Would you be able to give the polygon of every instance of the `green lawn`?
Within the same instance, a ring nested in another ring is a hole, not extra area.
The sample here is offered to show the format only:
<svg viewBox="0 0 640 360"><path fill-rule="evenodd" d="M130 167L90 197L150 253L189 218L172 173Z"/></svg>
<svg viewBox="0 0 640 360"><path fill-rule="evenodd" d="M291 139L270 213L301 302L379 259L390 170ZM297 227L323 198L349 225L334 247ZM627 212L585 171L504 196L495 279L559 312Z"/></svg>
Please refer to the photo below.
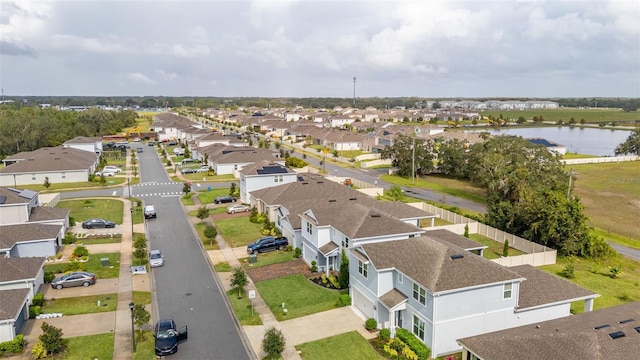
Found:
<svg viewBox="0 0 640 360"><path fill-rule="evenodd" d="M42 184L22 185L19 187L31 190L45 193L50 192L58 192L71 191L84 188L97 188L104 187L99 182L95 181L93 182L87 181L85 182L59 183L50 183L50 187L47 188ZM121 185L126 183L126 178L122 177L107 177L105 186L116 185Z"/></svg>
<svg viewBox="0 0 640 360"><path fill-rule="evenodd" d="M596 122L628 120L636 120L638 117L637 112L624 112L617 109L604 109L600 108L596 109L562 108L558 109L519 110L506 111L500 110L488 110L481 112L485 118L491 115L498 117L501 113L505 118L516 119L520 116L524 116L526 120L532 120L534 116L542 116L545 121L551 121L556 122L560 119L567 124L573 116L579 126L580 119L584 118L587 123Z"/></svg>
<svg viewBox="0 0 640 360"><path fill-rule="evenodd" d="M230 289L226 293L239 320L241 325L262 325L262 321L256 312L251 310L251 303L247 295L246 291L241 291L241 297L239 298L237 289Z"/></svg>
<svg viewBox="0 0 640 360"><path fill-rule="evenodd" d="M226 212L226 207L219 207L217 208L209 208L209 213L210 215L224 213ZM198 210L193 210L187 213L190 216L195 216L198 214Z"/></svg>
<svg viewBox="0 0 640 360"><path fill-rule="evenodd" d="M66 338L68 341L68 345L65 354L62 358L69 360L79 360L96 359L105 360L113 358L114 333L107 333L105 334L100 334L76 337Z"/></svg>
<svg viewBox="0 0 640 360"><path fill-rule="evenodd" d="M503 245L500 243L484 236L479 234L469 234L469 239L485 245L489 247L483 250L483 257L487 259L496 259L501 257L503 252ZM521 251L511 247L509 247L509 256L516 256L526 254Z"/></svg>
<svg viewBox="0 0 640 360"><path fill-rule="evenodd" d="M295 260L294 253L293 251L273 251L269 252L263 253L257 255L257 262L252 264L248 264L248 255L244 258L239 259L243 267L243 268L247 269L269 265L278 263L282 263Z"/></svg>
<svg viewBox="0 0 640 360"><path fill-rule="evenodd" d="M199 223L194 224L194 226L201 242L202 242L203 246L205 250L218 250L220 249L218 244L214 240L213 244L204 234L204 231L206 227L207 223L203 223L197 222Z"/></svg>
<svg viewBox="0 0 640 360"><path fill-rule="evenodd" d="M346 333L342 334L303 344L297 345L296 349L300 351L302 359L307 360L368 360L385 359L385 357L381 356L364 337L356 331Z"/></svg>
<svg viewBox="0 0 640 360"><path fill-rule="evenodd" d="M116 311L118 298L117 293L112 294L108 294L87 296L82 296L67 298L55 298L47 299L44 306L43 305L41 313L61 313L66 316L92 313ZM96 305L99 300L100 302L100 306ZM63 288L60 292L65 291Z"/></svg>
<svg viewBox="0 0 640 360"><path fill-rule="evenodd" d="M586 154L572 153L567 153L561 157L563 158L562 159L575 159L592 158L597 157L599 156L590 155Z"/></svg>
<svg viewBox="0 0 640 360"><path fill-rule="evenodd" d="M91 236L77 239L84 245L106 244L107 243L117 243L121 242L122 237L121 234L115 234L112 236L107 236L103 235L97 236Z"/></svg>
<svg viewBox="0 0 640 360"><path fill-rule="evenodd" d="M124 205L122 201L110 199L88 199L86 200L62 200L55 206L58 208L65 208L70 209L70 217L72 217L78 222L93 218L100 218L114 222L117 224L122 224L123 220L123 215Z"/></svg>
<svg viewBox="0 0 640 360"><path fill-rule="evenodd" d="M259 230L262 228L262 224L258 224L250 222L248 217L242 216L221 220L217 220L215 223L220 233L231 247L235 247L244 246L255 241L262 236Z"/></svg>
<svg viewBox="0 0 640 360"><path fill-rule="evenodd" d="M151 331L143 331L141 334L136 327L136 352L132 354L132 360L143 360L156 359L153 332Z"/></svg>
<svg viewBox="0 0 640 360"><path fill-rule="evenodd" d="M584 258L558 257L556 264L540 267L544 270L554 274L559 275L568 264L573 263L575 267L575 278L568 280L593 292L600 294L601 296L595 299L594 310L618 305L634 301L640 301L640 262L634 261L621 256L615 258L595 260ZM615 279L611 278L609 268L615 266L621 266L623 274ZM582 312L582 302L572 306L572 311L578 312Z"/></svg>
<svg viewBox="0 0 640 360"><path fill-rule="evenodd" d="M151 304L152 301L150 292L140 291L133 291L132 294L133 298L133 302L136 304L145 304L143 305Z"/></svg>
<svg viewBox="0 0 640 360"><path fill-rule="evenodd" d="M459 197L482 204L486 203L486 197L485 190L481 187L473 185L468 181L450 178L438 175L434 175L422 176L415 179L415 184L413 178L406 178L395 175L381 175L381 180L397 185L402 186L431 189L443 195L443 201L447 195Z"/></svg>
<svg viewBox="0 0 640 360"><path fill-rule="evenodd" d="M190 194L185 194L181 196L181 200L184 206L185 205L194 205L194 203L192 197L192 193L188 193ZM174 179L172 176L172 180L175 181L180 182L181 180L177 178Z"/></svg>
<svg viewBox="0 0 640 360"><path fill-rule="evenodd" d="M304 316L336 308L338 299L341 292L339 291L326 289L313 283L302 275L298 274L260 282L256 283L256 286L261 295L266 302L278 321ZM288 313L284 316L281 306L284 302Z"/></svg>
<svg viewBox="0 0 640 360"><path fill-rule="evenodd" d="M209 204L213 203L214 199L219 196L228 195L229 195L230 188L214 188L213 190L198 193L197 197L201 204Z"/></svg>
<svg viewBox="0 0 640 360"><path fill-rule="evenodd" d="M214 265L214 270L217 272L231 272L233 269L228 262L222 262Z"/></svg>
<svg viewBox="0 0 640 360"><path fill-rule="evenodd" d="M187 174L183 175L185 179L195 181L201 181L204 177L204 181L217 182L228 182L239 181L232 174L218 175L211 175L203 173L196 173L194 174ZM198 168L202 165L195 167Z"/></svg>
<svg viewBox="0 0 640 360"><path fill-rule="evenodd" d="M97 280L109 278L117 278L119 275L119 267L120 253L101 253L97 254L90 254L87 262L86 263L86 271L95 273ZM66 263L58 263L56 264L49 264L44 266L44 271L49 271L55 274L60 274L65 272ZM101 267L101 258L109 258L111 267Z"/></svg>

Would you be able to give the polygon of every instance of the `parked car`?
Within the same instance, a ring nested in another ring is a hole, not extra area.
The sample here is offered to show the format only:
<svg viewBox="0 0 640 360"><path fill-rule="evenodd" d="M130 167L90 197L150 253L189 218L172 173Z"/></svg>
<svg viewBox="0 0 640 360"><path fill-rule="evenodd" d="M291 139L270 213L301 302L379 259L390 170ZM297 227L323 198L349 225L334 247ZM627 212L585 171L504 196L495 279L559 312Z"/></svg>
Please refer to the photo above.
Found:
<svg viewBox="0 0 640 360"><path fill-rule="evenodd" d="M126 141L119 141L121 142L117 142L116 145L117 148L124 149L129 147L129 143Z"/></svg>
<svg viewBox="0 0 640 360"><path fill-rule="evenodd" d="M105 172L121 173L122 171L122 169L118 167L109 165L105 166L104 166L102 171Z"/></svg>
<svg viewBox="0 0 640 360"><path fill-rule="evenodd" d="M181 148L177 147L173 149L174 156L175 155L184 155L185 151L184 148Z"/></svg>
<svg viewBox="0 0 640 360"><path fill-rule="evenodd" d="M104 171L95 172L94 175L98 177L104 176L107 177L111 177L115 176L115 174L114 172L106 171L102 170Z"/></svg>
<svg viewBox="0 0 640 360"><path fill-rule="evenodd" d="M269 251L276 250L283 250L288 244L288 239L285 237L279 237L267 236L259 239L255 242L248 245L247 248L247 253L252 254L256 254Z"/></svg>
<svg viewBox="0 0 640 360"><path fill-rule="evenodd" d="M154 333L155 343L155 354L158 356L163 356L173 354L178 351L178 344L188 340L188 331L187 326L182 327L180 331L176 331L176 323L171 319L165 319L157 322Z"/></svg>
<svg viewBox="0 0 640 360"><path fill-rule="evenodd" d="M160 250L152 250L149 255L149 263L150 267L159 267L164 265L164 258Z"/></svg>
<svg viewBox="0 0 640 360"><path fill-rule="evenodd" d="M138 137L136 137L136 139L135 137L133 141L135 142L139 142L142 140Z"/></svg>
<svg viewBox="0 0 640 360"><path fill-rule="evenodd" d="M236 198L231 196L219 196L214 199L214 203L216 204L227 203L235 202L236 200Z"/></svg>
<svg viewBox="0 0 640 360"><path fill-rule="evenodd" d="M115 142L111 141L109 142L108 142L104 144L103 143L103 148L107 149L111 149L116 147L116 146Z"/></svg>
<svg viewBox="0 0 640 360"><path fill-rule="evenodd" d="M239 205L233 205L228 207L227 209L227 213L232 214L239 212L247 212L251 210L252 209L248 206L241 204L237 204Z"/></svg>
<svg viewBox="0 0 640 360"><path fill-rule="evenodd" d="M196 170L192 168L183 168L185 169L180 169L181 173L184 174L191 174L196 173Z"/></svg>
<svg viewBox="0 0 640 360"><path fill-rule="evenodd" d="M181 162L182 166L183 165L187 163L191 163L195 162L195 160L191 158L184 158Z"/></svg>
<svg viewBox="0 0 640 360"><path fill-rule="evenodd" d="M145 219L154 218L156 218L156 211L154 206L152 205L146 205L143 210L143 212Z"/></svg>
<svg viewBox="0 0 640 360"><path fill-rule="evenodd" d="M210 171L210 167L208 166L203 166L195 171L198 173L205 173Z"/></svg>
<svg viewBox="0 0 640 360"><path fill-rule="evenodd" d="M155 146L156 142L154 141L148 141L147 145L150 146Z"/></svg>
<svg viewBox="0 0 640 360"><path fill-rule="evenodd" d="M136 149L137 153L142 153L144 151L142 147L139 147Z"/></svg>
<svg viewBox="0 0 640 360"><path fill-rule="evenodd" d="M109 221L102 219L88 219L90 220L83 221L82 224L82 228L86 229L101 228L113 228L115 227L115 223L111 221Z"/></svg>
<svg viewBox="0 0 640 360"><path fill-rule="evenodd" d="M174 146L178 145L178 142L175 140L171 140L167 142L167 146Z"/></svg>
<svg viewBox="0 0 640 360"><path fill-rule="evenodd" d="M95 284L96 280L95 274L88 272L72 272L59 277L55 278L51 283L52 288L61 289L65 287L69 287L82 286L87 287L90 285Z"/></svg>

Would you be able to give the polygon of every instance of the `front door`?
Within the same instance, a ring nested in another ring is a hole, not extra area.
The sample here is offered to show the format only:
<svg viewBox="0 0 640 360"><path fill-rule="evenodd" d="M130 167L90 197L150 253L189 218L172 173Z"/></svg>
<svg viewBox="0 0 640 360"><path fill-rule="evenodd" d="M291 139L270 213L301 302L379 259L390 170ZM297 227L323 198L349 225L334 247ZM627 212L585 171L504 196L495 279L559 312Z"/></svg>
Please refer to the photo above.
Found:
<svg viewBox="0 0 640 360"><path fill-rule="evenodd" d="M398 310L396 313L396 323L397 327L402 328L402 311Z"/></svg>

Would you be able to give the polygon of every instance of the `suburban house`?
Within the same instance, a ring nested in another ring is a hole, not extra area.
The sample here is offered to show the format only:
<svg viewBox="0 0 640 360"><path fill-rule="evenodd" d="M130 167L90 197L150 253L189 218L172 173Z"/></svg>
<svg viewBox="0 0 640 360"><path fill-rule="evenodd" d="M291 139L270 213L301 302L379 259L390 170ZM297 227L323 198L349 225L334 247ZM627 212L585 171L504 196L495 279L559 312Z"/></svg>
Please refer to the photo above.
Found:
<svg viewBox="0 0 640 360"><path fill-rule="evenodd" d="M185 130L194 125L196 123L185 117L168 112L155 115L154 117L153 130L157 133L158 141L167 141L171 139L181 139L180 131Z"/></svg>
<svg viewBox="0 0 640 360"><path fill-rule="evenodd" d="M557 318L569 316L571 302L584 300L585 311L591 311L597 295L560 278L528 265L507 268L470 252L443 239L441 235L431 236L429 230L421 236L402 240L378 242L368 242L348 247L352 256L350 262L350 291L354 306L368 318L375 318L381 327L390 328L393 336L397 327L406 328L431 348L434 357L461 351L456 339Z"/></svg>
<svg viewBox="0 0 640 360"><path fill-rule="evenodd" d="M227 146L219 144L214 144L205 147L195 149L194 152L197 152L203 160L206 154L208 161L207 165L213 169L217 175L232 174L244 168L244 166L256 163L260 161L265 160L279 164L284 166L284 159L279 158L279 154L268 149L263 148Z"/></svg>
<svg viewBox="0 0 640 360"><path fill-rule="evenodd" d="M50 183L86 182L96 169L99 161L99 155L93 152L67 147L57 146L59 147L41 148L33 151L17 153L9 156L2 160L6 167L0 169L0 186L11 186L39 184L44 184L46 180Z"/></svg>
<svg viewBox="0 0 640 360"><path fill-rule="evenodd" d="M504 360L575 359L597 360L604 359L637 359L640 352L640 301L547 321L540 320L527 325L490 333L459 339L458 343L463 347L463 360Z"/></svg>
<svg viewBox="0 0 640 360"><path fill-rule="evenodd" d="M5 187L0 187L0 226L4 225L26 223L29 219L32 210L40 205L39 202L38 193L34 191L25 189L16 189Z"/></svg>
<svg viewBox="0 0 640 360"><path fill-rule="evenodd" d="M266 160L262 160L252 164L246 165L239 171L240 177L240 201L243 203L250 203L251 199L249 194L253 191L274 186L297 181L297 173L280 164Z"/></svg>
<svg viewBox="0 0 640 360"><path fill-rule="evenodd" d="M103 150L102 137L87 137L79 136L75 138L68 141L64 142L62 146L66 148L72 148L91 152L101 154Z"/></svg>
<svg viewBox="0 0 640 360"><path fill-rule="evenodd" d="M46 259L42 257L18 258L6 258L0 257L0 342L10 341L14 339L16 335L20 333L29 316L28 307L31 303L34 296L38 291L44 282L44 272L43 267Z"/></svg>

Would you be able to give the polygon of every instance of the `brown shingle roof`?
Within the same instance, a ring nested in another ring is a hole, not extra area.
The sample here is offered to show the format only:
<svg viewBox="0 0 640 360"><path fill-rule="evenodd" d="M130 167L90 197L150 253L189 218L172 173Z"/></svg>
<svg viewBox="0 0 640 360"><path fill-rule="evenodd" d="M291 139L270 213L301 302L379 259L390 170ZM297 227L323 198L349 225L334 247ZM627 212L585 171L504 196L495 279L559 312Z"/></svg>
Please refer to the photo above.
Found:
<svg viewBox="0 0 640 360"><path fill-rule="evenodd" d="M598 295L561 278L529 265L521 265L508 268L526 278L526 279L520 286L518 304L518 308L523 309L551 303L588 298L593 298Z"/></svg>
<svg viewBox="0 0 640 360"><path fill-rule="evenodd" d="M386 307L390 309L394 307L407 300L409 298L398 290L394 288L381 296L380 300Z"/></svg>
<svg viewBox="0 0 640 360"><path fill-rule="evenodd" d="M438 242L423 235L423 237L361 245L367 255L377 270L395 268L433 293L487 284L515 281L524 278L507 268L478 256L446 242ZM452 255L464 255L460 258L453 259Z"/></svg>
<svg viewBox="0 0 640 360"><path fill-rule="evenodd" d="M0 249L7 249L13 247L17 242L21 242L37 240L46 240L55 239L58 235L62 225L51 225L35 223L32 224L28 223L26 224L8 225L0 226Z"/></svg>
<svg viewBox="0 0 640 360"><path fill-rule="evenodd" d="M284 166L274 162L267 160L262 160L255 163L244 166L240 172L241 174L246 175L263 175L258 173L259 170L263 170L265 166L275 166L283 169L284 173L295 173L295 171L289 169ZM267 174L271 176L275 174Z"/></svg>
<svg viewBox="0 0 640 360"><path fill-rule="evenodd" d="M65 142L64 144L86 144L90 143L94 144L97 142L101 142L103 138L99 137L89 137L79 136Z"/></svg>
<svg viewBox="0 0 640 360"><path fill-rule="evenodd" d="M31 213L29 217L29 222L43 221L50 220L61 220L66 219L69 215L71 209L49 207L45 206L39 206L31 209Z"/></svg>
<svg viewBox="0 0 640 360"><path fill-rule="evenodd" d="M437 230L428 230L424 235L439 241L445 241L466 250L470 250L487 248L487 246L481 244L471 240L465 237L444 229L439 229Z"/></svg>
<svg viewBox="0 0 640 360"><path fill-rule="evenodd" d="M22 190L5 187L0 187L0 196L4 196L5 200L3 204L28 204L31 199L23 195L27 194L32 195L34 192L29 192L23 193Z"/></svg>
<svg viewBox="0 0 640 360"><path fill-rule="evenodd" d="M633 328L640 326L640 301L538 323L461 339L457 341L482 359L489 360L509 360L570 359L590 360L613 359L637 359L640 352L640 333ZM614 340L609 334L615 333L620 331L625 335ZM602 325L610 325L604 328L594 329Z"/></svg>
<svg viewBox="0 0 640 360"><path fill-rule="evenodd" d="M1 169L0 173L19 173L32 172L55 171L78 171L87 170L97 162L99 155L95 153L68 147L66 148L60 146L52 148L41 148L26 155L18 154L4 159L5 161L15 159L25 159Z"/></svg>
<svg viewBox="0 0 640 360"><path fill-rule="evenodd" d="M29 293L29 289L14 289L10 290L0 290L0 321L9 320L13 320L17 318L20 311L21 311Z"/></svg>
<svg viewBox="0 0 640 360"><path fill-rule="evenodd" d="M45 257L8 258L0 257L0 283L11 281L31 279L35 279L38 274L44 265Z"/></svg>

